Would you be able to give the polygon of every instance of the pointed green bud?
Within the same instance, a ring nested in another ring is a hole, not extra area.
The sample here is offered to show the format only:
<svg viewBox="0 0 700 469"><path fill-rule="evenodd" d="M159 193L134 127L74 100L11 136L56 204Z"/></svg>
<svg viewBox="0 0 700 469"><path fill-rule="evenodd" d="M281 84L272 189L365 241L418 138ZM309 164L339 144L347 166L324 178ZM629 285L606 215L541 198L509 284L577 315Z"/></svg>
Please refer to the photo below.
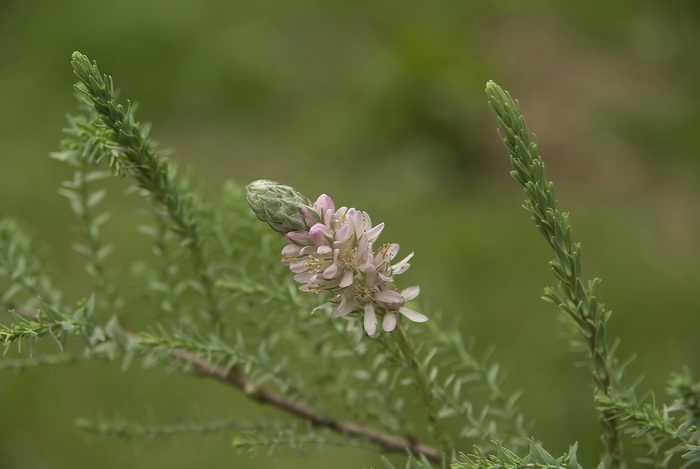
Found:
<svg viewBox="0 0 700 469"><path fill-rule="evenodd" d="M261 179L246 185L246 198L257 218L269 224L271 228L283 235L291 231L309 231L309 226L305 220L305 216L310 210L311 201L293 188L274 181Z"/></svg>

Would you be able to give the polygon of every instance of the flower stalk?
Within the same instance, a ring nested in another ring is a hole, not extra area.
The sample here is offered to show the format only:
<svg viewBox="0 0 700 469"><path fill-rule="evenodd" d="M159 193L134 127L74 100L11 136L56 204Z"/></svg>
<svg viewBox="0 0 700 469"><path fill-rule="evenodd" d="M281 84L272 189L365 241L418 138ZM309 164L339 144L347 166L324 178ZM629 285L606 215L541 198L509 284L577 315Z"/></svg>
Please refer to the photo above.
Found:
<svg viewBox="0 0 700 469"><path fill-rule="evenodd" d="M413 342L406 332L404 327L399 323L392 333L392 335L396 341L406 362L410 367L414 382L420 392L430 424L431 431L438 442L443 453L443 458L451 458L454 451L454 447L450 437L439 418L429 380L424 368L418 359Z"/></svg>

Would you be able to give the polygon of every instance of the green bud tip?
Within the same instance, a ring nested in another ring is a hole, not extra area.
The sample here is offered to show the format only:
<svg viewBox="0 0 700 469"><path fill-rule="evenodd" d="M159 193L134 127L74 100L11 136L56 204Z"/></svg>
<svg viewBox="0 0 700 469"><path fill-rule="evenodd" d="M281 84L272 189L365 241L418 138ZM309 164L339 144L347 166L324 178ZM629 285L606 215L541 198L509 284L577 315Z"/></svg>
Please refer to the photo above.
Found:
<svg viewBox="0 0 700 469"><path fill-rule="evenodd" d="M305 215L309 212L311 201L293 188L270 180L261 179L250 183L246 187L246 197L249 204L258 219L267 223L274 230L283 235L292 231L308 231L309 227Z"/></svg>

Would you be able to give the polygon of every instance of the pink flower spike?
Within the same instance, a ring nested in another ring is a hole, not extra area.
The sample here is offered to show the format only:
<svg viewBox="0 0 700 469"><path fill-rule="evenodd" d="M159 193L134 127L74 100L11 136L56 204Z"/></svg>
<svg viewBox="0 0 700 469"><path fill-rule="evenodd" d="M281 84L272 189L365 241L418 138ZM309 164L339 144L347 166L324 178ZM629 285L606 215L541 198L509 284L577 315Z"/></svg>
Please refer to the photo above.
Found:
<svg viewBox="0 0 700 469"><path fill-rule="evenodd" d="M370 243L372 243L377 239L384 227L384 223L382 222L367 232L367 238Z"/></svg>
<svg viewBox="0 0 700 469"><path fill-rule="evenodd" d="M425 322L429 319L425 315L405 307L401 307L399 310L401 314L402 314L411 321L420 323Z"/></svg>
<svg viewBox="0 0 700 469"><path fill-rule="evenodd" d="M404 289L401 293L402 298L403 296L404 301L409 301L417 297L420 293L420 287L418 286L414 286Z"/></svg>
<svg viewBox="0 0 700 469"><path fill-rule="evenodd" d="M377 320L373 304L370 302L365 305L364 310L364 328L369 336L374 336L376 332L377 324Z"/></svg>
<svg viewBox="0 0 700 469"><path fill-rule="evenodd" d="M397 321L395 314L392 312L386 312L382 322L382 327L384 331L389 332L393 331L395 329Z"/></svg>
<svg viewBox="0 0 700 469"><path fill-rule="evenodd" d="M376 242L385 228L384 222L373 226L371 218L366 212L344 206L336 209L332 199L326 194L320 195L313 204L291 188L267 181L260 189L256 186L247 190L254 193L247 198L256 216L270 225L274 230L283 234L287 245L282 250L282 263L290 269L301 291L330 297L326 303L313 309L312 313L325 307L332 318L345 316L349 327L361 337L367 335L374 337L382 330L390 332L396 328L401 314L409 321L422 322L428 320L426 316L403 305L419 296L420 288L416 285L400 290L394 279L409 268L413 252L398 262L399 245L394 243L380 244ZM279 189L272 194L257 194L263 190L273 186ZM283 223L278 223L277 218L283 219Z"/></svg>
<svg viewBox="0 0 700 469"><path fill-rule="evenodd" d="M373 296L376 301L392 304L399 304L403 303L403 299L401 295L397 292L392 290L385 291L379 291L374 293Z"/></svg>

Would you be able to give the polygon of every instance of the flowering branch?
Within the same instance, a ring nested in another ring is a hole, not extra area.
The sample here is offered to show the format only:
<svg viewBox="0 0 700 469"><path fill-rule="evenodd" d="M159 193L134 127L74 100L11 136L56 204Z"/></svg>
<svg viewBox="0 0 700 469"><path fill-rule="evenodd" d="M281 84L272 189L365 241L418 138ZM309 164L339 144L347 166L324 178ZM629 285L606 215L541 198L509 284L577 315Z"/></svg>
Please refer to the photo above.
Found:
<svg viewBox="0 0 700 469"><path fill-rule="evenodd" d="M330 317L350 316L352 321L361 318L364 331L371 337L377 335L377 325L380 319L384 331L393 333L423 401L432 431L439 442L446 458L454 452L450 437L440 421L428 378L422 365L416 355L415 347L398 320L397 313L415 322L428 321L427 317L403 305L419 295L419 286L410 287L399 292L392 277L407 271L412 254L392 265L399 248L398 244L385 244L375 253L372 246L385 226L383 222L373 227L369 215L353 208L342 207L336 210L332 199L323 193L313 205L306 197L292 188L272 181L258 180L247 186L247 197L251 207L259 219L284 236L288 244L282 251L284 264L295 274L294 279L301 284L300 290L317 294L328 294L332 299L315 309L333 306Z"/></svg>

